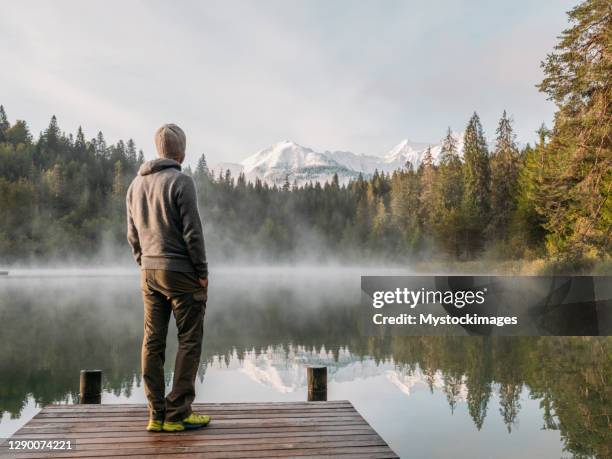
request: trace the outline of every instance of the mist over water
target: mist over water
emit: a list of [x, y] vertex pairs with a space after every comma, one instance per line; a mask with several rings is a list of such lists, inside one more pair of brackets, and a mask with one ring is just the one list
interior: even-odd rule
[[[400, 267], [288, 266], [255, 266], [227, 267], [214, 265], [211, 270], [202, 361], [197, 386], [197, 402], [306, 400], [306, 364], [324, 364], [329, 370], [329, 399], [349, 399], [402, 457], [448, 456], [473, 457], [516, 457], [526, 456], [561, 457], [563, 448], [575, 455], [604, 457], [610, 453], [609, 384], [611, 347], [610, 338], [362, 337], [359, 332], [360, 275], [407, 275], [411, 271]], [[139, 370], [143, 315], [139, 287], [139, 270], [128, 265], [122, 268], [13, 270], [0, 278], [0, 388], [0, 437], [11, 434], [47, 403], [72, 403], [77, 397], [79, 369], [100, 367], [104, 372], [104, 403], [145, 403]], [[167, 381], [170, 385], [177, 332], [171, 324], [167, 349]]]

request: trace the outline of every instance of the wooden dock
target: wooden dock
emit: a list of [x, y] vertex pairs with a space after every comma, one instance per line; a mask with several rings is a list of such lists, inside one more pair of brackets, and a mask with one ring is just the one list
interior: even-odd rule
[[394, 458], [398, 457], [348, 401], [323, 402], [244, 403], [194, 404], [194, 411], [212, 415], [212, 423], [206, 428], [176, 433], [149, 433], [145, 431], [147, 412], [145, 405], [126, 404], [118, 405], [51, 405], [46, 407], [9, 439], [71, 440], [74, 444], [72, 451], [32, 451], [22, 452], [8, 451], [7, 441], [0, 450], [0, 456], [14, 459], [45, 458], [107, 457], [131, 459], [156, 457], [165, 459], [220, 458], [269, 458], [306, 457], [310, 459], [321, 458]]

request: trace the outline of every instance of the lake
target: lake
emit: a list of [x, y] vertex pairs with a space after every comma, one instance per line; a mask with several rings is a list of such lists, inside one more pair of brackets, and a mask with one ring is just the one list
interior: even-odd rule
[[[280, 401], [306, 401], [306, 365], [315, 364], [327, 365], [329, 374], [328, 399], [348, 399], [401, 457], [509, 458], [612, 457], [612, 403], [610, 379], [612, 372], [612, 338], [603, 337], [488, 337], [363, 337], [359, 331], [360, 275], [410, 274], [402, 269], [251, 267], [213, 270], [205, 322], [205, 342], [197, 386], [196, 402]], [[138, 369], [143, 317], [137, 270], [130, 269], [112, 270], [14, 271], [0, 279], [0, 437], [8, 437], [48, 403], [71, 403], [78, 397], [79, 369], [98, 368], [104, 371], [103, 403], [143, 403], [145, 399]], [[171, 327], [167, 352], [172, 355], [176, 349], [175, 329]], [[171, 381], [173, 358], [167, 359], [167, 384]]]

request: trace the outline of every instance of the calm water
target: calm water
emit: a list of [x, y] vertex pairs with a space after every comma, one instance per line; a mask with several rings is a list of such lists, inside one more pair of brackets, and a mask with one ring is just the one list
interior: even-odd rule
[[[384, 273], [370, 269], [247, 269], [217, 270], [212, 277], [205, 325], [205, 344], [197, 391], [198, 402], [273, 401], [306, 400], [306, 364], [326, 364], [329, 372], [328, 399], [348, 399], [402, 457], [511, 458], [612, 457], [612, 403], [610, 383], [612, 372], [612, 338], [553, 338], [399, 337], [383, 339], [361, 337], [358, 330], [359, 275]], [[77, 393], [80, 368], [104, 369], [104, 403], [145, 402], [138, 369], [143, 316], [136, 271], [114, 271], [105, 273], [15, 272], [0, 281], [0, 438], [12, 434], [48, 402], [72, 403]], [[170, 339], [167, 352], [175, 352], [176, 339]], [[173, 361], [170, 357], [166, 372], [170, 383]]]

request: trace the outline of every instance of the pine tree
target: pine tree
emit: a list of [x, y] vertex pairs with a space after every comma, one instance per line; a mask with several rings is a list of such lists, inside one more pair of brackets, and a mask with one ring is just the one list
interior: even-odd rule
[[390, 195], [391, 193], [390, 211], [393, 222], [404, 246], [411, 253], [415, 253], [419, 248], [422, 236], [419, 217], [420, 205], [419, 197], [420, 193], [420, 186], [418, 174], [414, 170], [411, 163], [409, 162], [405, 171], [396, 171], [392, 177]]
[[202, 154], [198, 160], [196, 167], [196, 175], [200, 177], [206, 177], [210, 176], [210, 172], [205, 155], [206, 154]]
[[225, 175], [223, 180], [225, 185], [228, 189], [233, 186], [234, 182], [233, 178], [232, 177], [230, 169], [226, 169]]
[[436, 201], [435, 186], [437, 175], [436, 167], [433, 163], [433, 158], [430, 146], [428, 147], [419, 168], [420, 185], [419, 187], [421, 192], [420, 197], [420, 211], [421, 225], [423, 228], [423, 234], [432, 236], [436, 222], [436, 211], [435, 213]]
[[459, 158], [458, 153], [458, 145], [457, 141], [453, 135], [450, 127], [448, 127], [446, 135], [442, 142], [441, 151], [440, 162], [452, 162]]
[[237, 180], [236, 181], [236, 189], [241, 192], [242, 192], [246, 191], [247, 187], [247, 183], [245, 174], [241, 171], [238, 176]]
[[134, 140], [130, 138], [127, 142], [126, 152], [126, 156], [128, 160], [132, 165], [136, 165], [138, 159], [137, 157], [137, 153], [136, 146]]
[[524, 251], [517, 254], [525, 257], [525, 249], [538, 251], [539, 247], [543, 244], [546, 233], [544, 228], [545, 220], [542, 214], [537, 210], [543, 208], [547, 198], [542, 187], [544, 172], [546, 143], [551, 133], [543, 123], [537, 132], [539, 140], [534, 148], [528, 147], [524, 150], [518, 178], [516, 204], [516, 211], [512, 223], [513, 234], [517, 241], [514, 247], [522, 247]]
[[32, 140], [30, 132], [26, 122], [22, 120], [17, 120], [13, 125], [6, 130], [4, 134], [5, 138], [5, 141], [17, 146], [20, 144], [30, 144]]
[[5, 133], [10, 127], [10, 123], [9, 122], [4, 108], [3, 105], [0, 105], [0, 143], [5, 141], [6, 140]]
[[119, 140], [116, 145], [113, 149], [113, 156], [114, 162], [119, 161], [117, 160], [124, 161], [127, 159], [127, 151], [126, 146], [123, 140]]
[[433, 207], [436, 235], [440, 246], [445, 247], [447, 252], [455, 257], [460, 257], [462, 250], [461, 235], [463, 227], [463, 221], [461, 208], [463, 192], [463, 166], [457, 150], [457, 142], [449, 128], [442, 144], [439, 169], [434, 187]]
[[554, 52], [548, 55], [542, 66], [546, 77], [538, 87], [558, 106], [552, 137], [545, 150], [546, 161], [543, 186], [549, 198], [540, 211], [546, 222], [545, 227], [548, 232], [547, 243], [550, 255], [562, 261], [575, 261], [590, 257], [610, 256], [612, 232], [612, 127], [612, 6], [609, 0], [585, 0], [568, 13], [571, 26], [563, 32]]
[[331, 183], [333, 188], [338, 189], [339, 187], [339, 178], [337, 173], [334, 173], [332, 178], [332, 182]]
[[[357, 244], [365, 244], [369, 235], [372, 222], [373, 210], [373, 197], [371, 191], [371, 182], [366, 181], [360, 173], [353, 187], [353, 196], [356, 203], [355, 218], [355, 225], [357, 229]], [[312, 189], [312, 184], [310, 186]]]
[[77, 132], [76, 141], [75, 139], [74, 145], [75, 151], [79, 154], [84, 154], [86, 150], [86, 143], [84, 134], [82, 129], [79, 125]]
[[504, 110], [496, 132], [497, 136], [495, 150], [491, 158], [491, 211], [490, 234], [496, 240], [506, 242], [509, 236], [510, 224], [511, 219], [516, 212], [518, 176], [519, 172], [519, 155], [515, 140], [515, 136], [512, 126], [512, 122], [508, 117], [506, 111]]
[[98, 157], [103, 158], [107, 157], [107, 145], [103, 134], [100, 130], [98, 133], [96, 137], [95, 148], [95, 152]]
[[138, 152], [137, 164], [140, 165], [144, 164], [145, 160], [144, 154], [142, 149], [141, 148]]
[[482, 127], [478, 116], [475, 111], [466, 128], [464, 143], [464, 176], [463, 199], [462, 205], [463, 209], [463, 217], [465, 221], [465, 235], [464, 240], [465, 248], [470, 255], [476, 254], [484, 244], [484, 230], [488, 224], [490, 208], [490, 168], [488, 150]]
[[59, 148], [60, 136], [60, 132], [56, 116], [54, 114], [51, 119], [48, 127], [45, 131], [44, 134], [46, 145], [52, 150]]

